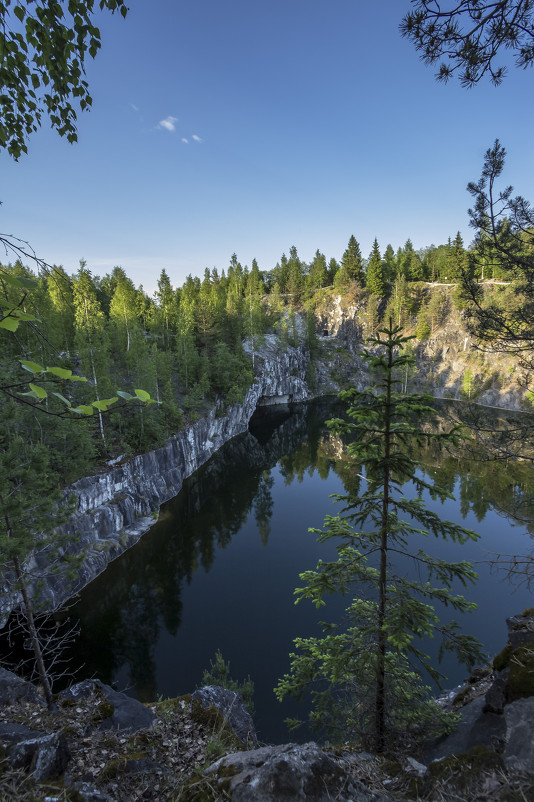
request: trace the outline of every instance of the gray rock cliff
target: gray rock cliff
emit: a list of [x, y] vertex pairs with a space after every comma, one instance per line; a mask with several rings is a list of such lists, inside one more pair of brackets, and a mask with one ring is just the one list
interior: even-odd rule
[[[467, 330], [463, 312], [455, 307], [450, 289], [445, 293], [442, 286], [425, 284], [423, 292], [427, 295], [436, 292], [443, 293], [445, 311], [428, 338], [412, 340], [417, 370], [407, 377], [409, 391], [428, 392], [437, 398], [470, 400], [479, 404], [507, 409], [533, 411], [526, 389], [532, 380], [510, 355], [489, 349], [479, 350], [475, 340]], [[369, 332], [367, 322], [366, 295], [360, 292], [360, 296], [352, 299], [335, 294], [327, 295], [316, 312], [318, 332], [328, 355], [316, 369], [323, 387], [329, 386], [333, 390], [349, 383], [361, 391], [369, 384], [368, 369], [359, 356]], [[417, 314], [405, 324], [404, 334], [409, 335], [416, 333]]]
[[[62, 532], [72, 536], [71, 553], [84, 555], [73, 580], [62, 572], [50, 572], [46, 552], [35, 553], [27, 562], [26, 568], [38, 581], [41, 577], [44, 584], [38, 595], [41, 604], [47, 612], [56, 609], [101, 573], [110, 562], [135, 543], [152, 524], [161, 504], [177, 495], [184, 480], [208, 460], [228, 440], [246, 431], [251, 417], [258, 406], [280, 403], [302, 402], [312, 398], [305, 379], [309, 356], [303, 349], [290, 347], [281, 350], [274, 335], [268, 335], [260, 350], [254, 353], [256, 379], [241, 403], [230, 406], [224, 411], [219, 403], [205, 417], [173, 436], [160, 448], [137, 456], [100, 473], [80, 479], [65, 490], [65, 497], [76, 496], [76, 510], [60, 528]], [[0, 618], [4, 624], [11, 610], [20, 605], [20, 595], [11, 591], [12, 577], [4, 576], [1, 583]]]

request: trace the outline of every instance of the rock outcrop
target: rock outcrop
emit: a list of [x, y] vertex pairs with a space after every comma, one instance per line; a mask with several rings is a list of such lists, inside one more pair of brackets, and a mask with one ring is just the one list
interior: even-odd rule
[[224, 715], [229, 725], [244, 746], [258, 746], [258, 742], [254, 724], [251, 716], [246, 709], [242, 698], [239, 693], [217, 686], [211, 685], [200, 688], [191, 695], [192, 700], [199, 700], [204, 708], [215, 707]]
[[[250, 419], [257, 408], [275, 402], [290, 404], [305, 401], [312, 397], [305, 380], [309, 355], [302, 349], [289, 346], [282, 351], [275, 336], [270, 334], [254, 357], [256, 379], [241, 403], [224, 408], [218, 404], [203, 418], [169, 439], [164, 446], [115, 465], [108, 470], [79, 480], [65, 490], [65, 497], [76, 496], [76, 510], [59, 529], [73, 539], [70, 553], [84, 555], [81, 564], [77, 569], [75, 579], [70, 579], [65, 572], [49, 572], [47, 551], [34, 553], [27, 563], [27, 572], [44, 586], [35, 593], [44, 609], [52, 611], [57, 608], [101, 573], [108, 563], [134, 544], [153, 523], [161, 504], [177, 495], [184, 480], [208, 460], [224, 443], [247, 430]], [[8, 575], [2, 579], [0, 606], [0, 623], [4, 624], [11, 610], [20, 605], [20, 596], [10, 591], [12, 578]]]
[[[443, 299], [441, 319], [435, 323], [430, 337], [412, 340], [417, 371], [407, 377], [409, 390], [428, 392], [438, 398], [472, 400], [479, 404], [511, 410], [532, 409], [526, 398], [526, 389], [529, 385], [528, 377], [518, 368], [517, 360], [505, 353], [477, 350], [475, 341], [466, 329], [462, 311], [457, 308], [452, 297], [453, 288], [440, 285], [423, 284], [419, 289], [422, 294], [440, 293]], [[368, 386], [368, 371], [358, 355], [368, 334], [367, 327], [366, 295], [361, 292], [352, 299], [334, 294], [325, 296], [324, 302], [317, 311], [317, 330], [329, 354], [316, 371], [323, 386], [334, 389], [348, 383], [360, 390]], [[417, 326], [416, 314], [405, 326], [405, 335], [414, 334]]]
[[156, 717], [145, 705], [133, 698], [106, 685], [99, 680], [95, 679], [80, 682], [61, 692], [59, 697], [63, 702], [76, 704], [83, 700], [96, 699], [95, 705], [99, 707], [100, 722], [98, 726], [98, 730], [119, 730], [131, 733], [136, 732], [141, 729], [151, 728]]
[[48, 712], [34, 687], [6, 671], [1, 674], [0, 719], [0, 751], [4, 758], [0, 782], [1, 797], [8, 781], [12, 799], [23, 798], [16, 791], [31, 789], [40, 800], [54, 778], [71, 794], [88, 802], [128, 802], [135, 798], [158, 802], [169, 799], [251, 802], [396, 802], [459, 800], [474, 802], [484, 799], [499, 802], [534, 799], [534, 745], [532, 719], [534, 712], [533, 661], [534, 647], [534, 609], [508, 619], [509, 643], [489, 668], [477, 669], [460, 691], [447, 697], [454, 707], [469, 699], [460, 709], [462, 720], [459, 731], [416, 758], [403, 754], [375, 755], [360, 751], [355, 743], [323, 748], [316, 743], [271, 745], [249, 748], [253, 725], [238, 694], [211, 685], [192, 694], [144, 706], [96, 680], [85, 681], [56, 696], [57, 711]]
[[439, 743], [426, 750], [426, 761], [441, 760], [453, 754], [467, 753], [475, 747], [483, 747], [499, 754], [506, 768], [534, 773], [534, 649], [534, 608], [507, 620], [509, 640], [502, 652], [494, 658], [491, 672], [479, 682], [468, 683], [450, 700], [453, 710], [457, 698], [471, 699], [459, 709], [461, 720], [456, 731]]
[[0, 706], [4, 706], [21, 702], [27, 702], [40, 705], [44, 705], [44, 701], [39, 695], [34, 685], [17, 677], [14, 673], [4, 668], [0, 668]]
[[387, 802], [388, 798], [380, 794], [373, 793], [352, 777], [332, 755], [326, 753], [314, 742], [303, 744], [289, 744], [278, 746], [267, 746], [251, 751], [234, 753], [219, 760], [206, 771], [216, 787], [224, 788], [233, 802], [329, 802], [334, 799], [340, 802]]

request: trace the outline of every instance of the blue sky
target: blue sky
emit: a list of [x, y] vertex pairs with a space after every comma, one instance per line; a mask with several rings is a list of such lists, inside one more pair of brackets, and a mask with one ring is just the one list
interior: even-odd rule
[[29, 154], [15, 163], [4, 154], [0, 155], [0, 231], [27, 239], [42, 258], [75, 273], [82, 257], [99, 276], [120, 264], [135, 282], [151, 292], [163, 267], [176, 287], [190, 274], [202, 275], [205, 267], [227, 268], [233, 251], [244, 265], [256, 258], [261, 269], [271, 269], [292, 244], [303, 260], [310, 261], [318, 247], [329, 258], [340, 258], [352, 233], [368, 257], [375, 235], [383, 252], [389, 242], [396, 249], [410, 237], [416, 248], [442, 243], [459, 230], [467, 243], [473, 238], [466, 213], [471, 201], [465, 184], [479, 178], [484, 153], [497, 136], [508, 151], [505, 181], [534, 201], [534, 71], [511, 71], [498, 89], [487, 83], [465, 91], [454, 81], [442, 86], [398, 32], [398, 24], [410, 0], [225, 0], [195, 0], [131, 0], [127, 20], [107, 14], [98, 17], [104, 46], [86, 70], [94, 100], [93, 111], [79, 116], [79, 142], [72, 146], [44, 126], [30, 141]]

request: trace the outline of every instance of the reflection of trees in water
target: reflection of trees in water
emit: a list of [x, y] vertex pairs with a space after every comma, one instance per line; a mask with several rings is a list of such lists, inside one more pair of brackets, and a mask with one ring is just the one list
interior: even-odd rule
[[[534, 497], [531, 476], [531, 467], [534, 460], [534, 414], [526, 412], [508, 412], [501, 410], [478, 407], [474, 404], [447, 406], [447, 413], [457, 422], [469, 427], [473, 439], [464, 448], [461, 457], [468, 465], [468, 475], [473, 486], [473, 503], [471, 507], [479, 519], [490, 508], [526, 527], [530, 534], [534, 534]], [[485, 464], [487, 468], [480, 470], [476, 467], [480, 463]], [[466, 488], [465, 497], [469, 496]]]
[[[503, 443], [511, 443], [505, 432], [512, 430], [513, 434], [521, 413], [503, 414], [502, 410], [495, 410], [454, 405], [442, 404], [443, 410], [442, 424], [444, 428], [450, 428], [450, 424], [467, 423], [468, 419], [484, 432], [484, 437], [465, 441], [455, 448], [442, 449], [436, 444], [429, 447], [421, 448], [414, 444], [424, 474], [431, 476], [435, 483], [457, 497], [463, 519], [472, 511], [480, 523], [489, 511], [493, 510], [511, 521], [519, 523], [534, 535], [534, 479], [530, 463], [502, 458]], [[331, 436], [324, 438], [323, 455], [337, 451], [337, 457], [330, 465], [341, 478], [347, 490], [352, 481], [359, 482], [360, 467], [351, 466], [346, 459], [346, 453]], [[460, 421], [459, 411], [463, 414]]]
[[257, 492], [255, 496], [253, 504], [254, 510], [254, 515], [262, 543], [265, 547], [267, 545], [270, 532], [270, 522], [272, 515], [274, 504], [271, 491], [274, 484], [274, 480], [269, 471], [264, 471], [261, 476]]
[[489, 511], [493, 510], [511, 521], [521, 523], [530, 533], [534, 535], [534, 479], [530, 465], [523, 462], [504, 461], [494, 461], [487, 458], [483, 461], [479, 450], [475, 456], [469, 448], [453, 455], [436, 450], [424, 449], [420, 457], [424, 472], [432, 476], [436, 483], [453, 493], [458, 484], [456, 493], [461, 513], [464, 518], [472, 511], [480, 523]]
[[83, 665], [83, 675], [96, 674], [108, 683], [120, 672], [128, 670], [128, 680], [138, 698], [148, 700], [155, 698], [156, 691], [154, 651], [162, 623], [169, 635], [175, 635], [180, 625], [182, 612], [181, 589], [183, 582], [190, 583], [196, 570], [210, 571], [217, 549], [226, 547], [252, 511], [262, 543], [267, 544], [273, 507], [271, 490], [274, 483], [269, 471], [283, 454], [291, 452], [305, 437], [315, 413], [311, 410], [296, 413], [262, 438], [262, 445], [250, 432], [234, 438], [204, 466], [185, 482], [179, 495], [161, 509], [159, 520], [137, 544], [109, 566], [104, 573], [82, 592], [80, 602], [73, 611], [81, 620], [81, 632], [72, 661]]
[[[156, 693], [154, 652], [161, 626], [174, 636], [180, 626], [182, 613], [181, 589], [184, 582], [190, 583], [196, 570], [210, 571], [217, 549], [227, 546], [251, 513], [254, 517], [262, 543], [267, 545], [273, 508], [271, 469], [278, 463], [286, 483], [299, 482], [316, 471], [324, 481], [332, 470], [341, 480], [347, 493], [359, 492], [361, 468], [347, 458], [343, 441], [328, 430], [323, 420], [341, 413], [329, 403], [311, 406], [306, 412], [298, 412], [270, 431], [262, 430], [261, 442], [250, 433], [235, 438], [189, 479], [185, 481], [181, 494], [162, 508], [158, 522], [134, 547], [117, 560], [81, 594], [81, 602], [73, 612], [81, 617], [82, 633], [76, 648], [76, 664], [85, 663], [84, 675], [96, 674], [107, 682], [126, 669], [138, 699], [154, 699]], [[464, 454], [450, 454], [426, 448], [419, 456], [425, 471], [440, 485], [452, 492], [459, 481], [459, 501], [463, 517], [472, 509], [480, 522], [489, 509], [496, 509], [511, 518], [518, 510], [532, 518], [532, 480], [528, 466], [511, 462], [504, 471], [501, 464], [466, 459]]]
[[348, 458], [345, 449], [345, 445], [340, 437], [323, 430], [320, 437], [313, 440], [308, 439], [302, 443], [291, 453], [281, 458], [279, 462], [280, 473], [284, 478], [285, 485], [290, 486], [294, 481], [303, 482], [305, 475], [312, 476], [316, 472], [322, 480], [327, 480], [332, 470], [341, 479], [346, 492], [358, 492], [360, 483], [360, 475], [361, 467]]
[[309, 415], [306, 437], [294, 450], [279, 459], [279, 470], [284, 479], [286, 487], [291, 485], [295, 480], [302, 484], [305, 475], [312, 476], [316, 471], [321, 480], [327, 480], [331, 470], [341, 479], [347, 492], [358, 492], [360, 480], [360, 467], [347, 458], [346, 445], [343, 438], [330, 432], [325, 423], [326, 419], [343, 414], [344, 406], [337, 401], [331, 401], [328, 407], [324, 404]]

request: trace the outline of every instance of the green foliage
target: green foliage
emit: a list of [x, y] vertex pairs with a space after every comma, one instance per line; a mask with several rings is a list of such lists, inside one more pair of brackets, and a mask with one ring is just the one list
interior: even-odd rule
[[306, 284], [311, 295], [314, 291], [326, 286], [328, 282], [328, 270], [326, 262], [326, 257], [318, 250], [317, 250], [313, 261], [310, 266]]
[[377, 295], [382, 298], [386, 295], [386, 283], [383, 263], [380, 254], [376, 237], [373, 244], [373, 249], [370, 255], [367, 267], [366, 281], [366, 285], [369, 292]]
[[461, 396], [469, 400], [473, 396], [474, 388], [474, 379], [473, 372], [469, 366], [464, 373], [462, 380], [461, 392]]
[[304, 287], [304, 265], [298, 256], [296, 246], [291, 246], [289, 253], [289, 257], [287, 265], [287, 275], [286, 292], [289, 296], [291, 303], [297, 303], [300, 299], [302, 291]]
[[467, 256], [463, 245], [463, 241], [460, 232], [458, 232], [452, 245], [451, 260], [451, 277], [456, 280], [461, 278], [467, 266]]
[[[24, 560], [30, 550], [39, 542], [46, 543], [46, 536], [53, 525], [53, 511], [59, 497], [56, 474], [51, 470], [48, 451], [43, 445], [29, 443], [25, 437], [23, 419], [15, 404], [9, 404], [3, 411], [0, 429], [1, 462], [0, 467], [0, 513], [1, 517], [0, 536], [0, 552], [3, 561], [11, 561], [15, 557]], [[11, 523], [8, 530], [6, 522], [8, 518]]]
[[348, 280], [354, 280], [362, 285], [365, 279], [360, 246], [355, 237], [351, 235], [346, 249], [342, 257], [341, 268], [343, 275], [346, 275]]
[[412, 243], [410, 239], [408, 239], [405, 244], [400, 261], [400, 272], [408, 281], [421, 281], [425, 279], [424, 266], [419, 256], [415, 251]]
[[210, 384], [214, 391], [220, 394], [232, 403], [242, 400], [253, 379], [252, 369], [250, 363], [243, 353], [232, 353], [225, 343], [217, 343], [210, 361]]
[[[13, 587], [22, 594], [22, 605], [30, 641], [35, 657], [36, 667], [47, 703], [51, 708], [52, 700], [49, 678], [43, 655], [43, 650], [34, 616], [38, 604], [36, 597], [40, 575], [35, 566], [46, 563], [48, 573], [61, 572], [74, 564], [66, 555], [65, 549], [70, 543], [55, 530], [72, 508], [72, 504], [64, 501], [60, 504], [61, 496], [58, 484], [58, 477], [52, 467], [49, 451], [45, 445], [31, 443], [25, 435], [24, 419], [19, 406], [11, 402], [0, 409], [0, 572], [5, 578], [8, 571], [14, 579]], [[35, 551], [40, 555], [34, 565], [26, 561], [27, 555]]]
[[385, 281], [389, 284], [393, 284], [397, 271], [397, 267], [395, 255], [391, 244], [388, 244], [385, 251], [383, 264], [384, 276]]
[[[6, 361], [14, 359], [19, 368], [4, 372], [0, 390], [7, 396], [51, 417], [93, 418], [92, 432], [100, 437], [96, 452], [101, 458], [156, 447], [183, 426], [182, 406], [196, 415], [219, 394], [230, 404], [242, 400], [253, 379], [252, 367], [242, 348], [242, 336], [252, 339], [254, 354], [274, 316], [261, 296], [262, 278], [256, 263], [250, 274], [234, 259], [231, 266], [231, 281], [213, 271], [206, 271], [204, 282], [188, 277], [182, 289], [174, 290], [164, 270], [159, 279], [155, 303], [144, 296], [142, 288], [136, 289], [121, 267], [102, 279], [92, 275], [83, 261], [73, 279], [58, 267], [39, 277], [21, 265], [0, 267], [0, 329]], [[44, 430], [44, 441], [56, 424], [49, 423]], [[85, 473], [91, 471], [91, 462], [86, 462]], [[59, 361], [57, 348], [63, 348]], [[114, 389], [126, 385], [128, 390]]]
[[409, 286], [406, 277], [401, 274], [397, 279], [394, 284], [386, 313], [386, 315], [391, 315], [395, 323], [400, 326], [404, 325], [408, 321], [411, 311], [411, 300], [409, 292]]
[[480, 2], [476, 0], [461, 0], [448, 9], [433, 0], [413, 0], [411, 9], [404, 17], [400, 26], [401, 33], [412, 42], [425, 64], [433, 65], [440, 61], [437, 79], [445, 82], [456, 73], [463, 86], [472, 87], [487, 74], [494, 85], [500, 84], [506, 73], [506, 67], [496, 61], [510, 50], [514, 53], [517, 67], [524, 68], [534, 63], [534, 29], [533, 6], [530, 0], [502, 0], [496, 3]]
[[216, 650], [215, 659], [210, 661], [210, 665], [209, 669], [204, 669], [202, 677], [202, 683], [199, 687], [211, 685], [218, 686], [239, 693], [242, 697], [248, 711], [253, 717], [254, 713], [254, 705], [253, 701], [254, 689], [254, 683], [249, 676], [243, 682], [239, 682], [233, 679], [230, 675], [230, 662], [225, 661], [220, 650]]
[[328, 267], [328, 274], [327, 276], [328, 280], [328, 284], [333, 284], [334, 280], [336, 274], [339, 269], [339, 265], [336, 259], [332, 258], [329, 262]]
[[[442, 639], [442, 650], [452, 651], [468, 665], [481, 657], [479, 643], [460, 632], [456, 621], [444, 622], [434, 608], [434, 603], [463, 614], [476, 607], [452, 591], [453, 582], [467, 585], [477, 578], [472, 566], [465, 562], [453, 562], [431, 557], [415, 545], [416, 539], [430, 535], [459, 543], [478, 537], [472, 532], [445, 520], [424, 507], [421, 495], [425, 489], [442, 500], [450, 496], [447, 491], [417, 475], [417, 462], [412, 458], [414, 442], [440, 444], [458, 439], [458, 432], [434, 433], [427, 422], [435, 415], [429, 397], [395, 393], [396, 377], [413, 359], [402, 351], [408, 339], [391, 323], [368, 341], [376, 350], [365, 350], [362, 356], [379, 380], [375, 387], [363, 392], [349, 390], [340, 395], [349, 402], [348, 420], [336, 419], [328, 423], [334, 430], [353, 439], [347, 449], [351, 458], [365, 470], [366, 490], [336, 497], [344, 505], [341, 515], [327, 517], [323, 530], [314, 530], [322, 543], [334, 539], [339, 557], [333, 562], [320, 561], [316, 569], [299, 575], [304, 585], [296, 590], [297, 603], [309, 598], [319, 609], [326, 604], [324, 597], [336, 592], [352, 596], [346, 612], [346, 625], [323, 623], [323, 638], [296, 639], [297, 652], [291, 655], [291, 672], [280, 681], [275, 691], [280, 700], [287, 693], [298, 697], [310, 689], [314, 705], [310, 722], [379, 750], [420, 739], [427, 727], [435, 733], [449, 729], [452, 721], [438, 710], [420, 681], [419, 672], [424, 669], [436, 682], [442, 678], [421, 647], [419, 639], [439, 635]], [[409, 482], [416, 491], [415, 499], [404, 495], [403, 484]], [[354, 597], [356, 589], [367, 594], [364, 598]], [[395, 568], [388, 556], [395, 555]]]
[[367, 298], [366, 311], [366, 329], [368, 334], [371, 335], [376, 331], [379, 325], [379, 300], [378, 295], [372, 294]]
[[427, 312], [423, 309], [418, 315], [417, 322], [416, 335], [415, 333], [416, 338], [421, 340], [429, 338], [431, 334], [431, 327], [429, 321]]
[[[469, 270], [464, 273], [462, 284], [462, 297], [469, 329], [477, 338], [494, 351], [500, 351], [513, 355], [526, 370], [532, 370], [534, 363], [532, 345], [534, 341], [534, 295], [533, 291], [534, 265], [534, 211], [528, 201], [520, 196], [512, 197], [513, 187], [498, 188], [505, 164], [506, 152], [497, 139], [492, 147], [486, 151], [481, 177], [477, 182], [469, 182], [468, 189], [474, 200], [474, 207], [469, 210], [471, 224], [476, 231], [475, 249], [470, 259]], [[507, 292], [486, 294], [478, 279], [482, 270], [510, 282]]]
[[[371, 648], [368, 633], [374, 633], [377, 615], [376, 604], [357, 599], [346, 608], [346, 620], [343, 628], [331, 624], [325, 627], [325, 635], [321, 638], [297, 638], [294, 643], [298, 651], [291, 654], [291, 674], [283, 676], [274, 692], [280, 698], [289, 693], [300, 698], [306, 686], [312, 688], [313, 708], [310, 717], [311, 728], [325, 730], [335, 739], [356, 741], [366, 746], [377, 747], [372, 735], [376, 726], [374, 703], [376, 680], [380, 670], [377, 652]], [[414, 671], [403, 654], [404, 642], [397, 646], [393, 641], [385, 656], [386, 695], [388, 700], [384, 721], [387, 734], [387, 746], [398, 751], [411, 748], [417, 740], [452, 732], [459, 716], [449, 713], [444, 715], [431, 697], [431, 690], [421, 682], [420, 674]], [[303, 723], [294, 719], [287, 722], [291, 730], [295, 729]]]
[[0, 83], [3, 89], [0, 119], [0, 148], [6, 150], [15, 160], [27, 151], [28, 136], [39, 128], [44, 115], [48, 116], [52, 128], [71, 142], [77, 141], [76, 119], [77, 111], [74, 103], [78, 104], [81, 111], [90, 108], [92, 101], [87, 82], [84, 78], [86, 56], [95, 57], [101, 46], [100, 32], [94, 23], [95, 7], [121, 13], [124, 18], [128, 9], [124, 0], [78, 0], [33, 1], [5, 0], [0, 5], [0, 20], [3, 29], [0, 74]]

